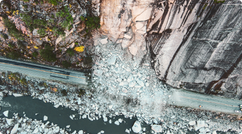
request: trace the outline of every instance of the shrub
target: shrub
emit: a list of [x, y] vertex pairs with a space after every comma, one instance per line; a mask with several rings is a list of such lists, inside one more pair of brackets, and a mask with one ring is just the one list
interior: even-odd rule
[[67, 96], [67, 91], [65, 90], [61, 90], [61, 92], [63, 96]]
[[48, 0], [48, 2], [56, 6], [58, 3], [59, 2], [61, 2], [61, 0]]
[[35, 28], [41, 28], [39, 27], [44, 26], [44, 28], [47, 24], [47, 21], [46, 21], [42, 19], [34, 19], [33, 23], [35, 26]]
[[53, 48], [48, 44], [46, 44], [44, 49], [42, 50], [40, 50], [40, 54], [43, 59], [49, 62], [53, 62], [57, 60], [55, 53], [53, 52]]
[[75, 52], [73, 49], [69, 48], [66, 50], [67, 55], [68, 54], [70, 55], [68, 56], [72, 56], [76, 53]]
[[33, 20], [30, 14], [26, 14], [22, 13], [20, 15], [23, 22], [25, 22], [26, 26], [29, 27], [32, 25], [32, 20]]
[[80, 97], [84, 95], [85, 95], [86, 91], [83, 89], [79, 89], [78, 92], [78, 96]]
[[40, 28], [37, 32], [40, 36], [45, 36], [46, 34], [46, 32], [44, 28]]
[[60, 36], [64, 36], [65, 34], [64, 30], [62, 28], [54, 27], [53, 30], [54, 36], [58, 36], [56, 35]]
[[26, 78], [22, 78], [20, 81], [21, 84], [26, 85], [27, 85], [27, 82]]
[[17, 51], [12, 51], [8, 52], [6, 56], [9, 58], [13, 59], [17, 59], [21, 57], [22, 57], [21, 53]]
[[5, 6], [9, 8], [10, 10], [11, 5], [11, 1], [9, 0], [3, 0], [2, 2], [3, 6]]
[[92, 30], [100, 28], [100, 18], [95, 16], [93, 17], [89, 16], [85, 18], [86, 17], [81, 16], [81, 20], [85, 22], [87, 32], [91, 32]]
[[5, 40], [8, 39], [8, 35], [3, 33], [1, 33], [1, 37], [5, 39]]
[[8, 46], [11, 48], [14, 48], [15, 46], [16, 45], [12, 42], [9, 42]]
[[14, 23], [10, 21], [7, 17], [5, 17], [3, 18], [4, 24], [7, 28], [9, 33], [9, 34], [19, 40], [23, 40], [22, 32], [17, 29]]
[[68, 10], [67, 6], [64, 6], [62, 10], [55, 15], [58, 17], [63, 18], [63, 20], [60, 24], [61, 27], [65, 29], [66, 28], [67, 28], [73, 23], [73, 19], [71, 15]]
[[86, 57], [85, 57], [83, 62], [84, 62], [85, 65], [91, 66], [92, 64], [92, 57], [90, 56]]
[[26, 46], [23, 41], [18, 40], [17, 43], [19, 47], [19, 48], [24, 49], [26, 48]]
[[63, 61], [62, 64], [64, 68], [68, 68], [71, 67], [71, 62], [67, 61]]
[[38, 56], [38, 52], [36, 51], [35, 50], [32, 54], [33, 58], [36, 58]]

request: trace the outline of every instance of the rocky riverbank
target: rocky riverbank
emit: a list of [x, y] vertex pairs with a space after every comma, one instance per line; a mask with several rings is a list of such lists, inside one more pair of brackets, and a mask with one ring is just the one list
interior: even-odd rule
[[[0, 129], [1, 133], [7, 134], [24, 133], [38, 133], [53, 134], [57, 133], [62, 134], [67, 134], [68, 132], [61, 128], [57, 125], [49, 122], [45, 123], [44, 123], [41, 121], [34, 120], [30, 119], [27, 117], [19, 117], [18, 114], [13, 114], [15, 115], [11, 118], [0, 118]], [[79, 134], [80, 134], [84, 131], [80, 131]]]

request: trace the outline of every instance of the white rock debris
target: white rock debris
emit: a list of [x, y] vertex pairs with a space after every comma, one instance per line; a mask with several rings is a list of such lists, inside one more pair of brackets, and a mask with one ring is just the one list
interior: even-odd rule
[[134, 125], [132, 127], [133, 132], [138, 133], [142, 130], [141, 125], [142, 124], [138, 121], [135, 121]]
[[43, 121], [47, 121], [48, 120], [48, 116], [43, 116]]
[[162, 128], [161, 125], [151, 125], [151, 129], [156, 133], [158, 133], [162, 132]]
[[51, 123], [52, 124], [46, 124], [42, 123], [42, 121], [33, 120], [26, 117], [20, 117], [16, 114], [14, 114], [14, 116], [10, 119], [4, 118], [0, 118], [0, 130], [7, 130], [9, 134], [30, 134], [28, 133], [35, 134], [43, 133], [54, 134], [67, 134], [67, 132], [55, 124]]
[[9, 111], [7, 110], [8, 111], [4, 111], [3, 113], [5, 117], [8, 117]]

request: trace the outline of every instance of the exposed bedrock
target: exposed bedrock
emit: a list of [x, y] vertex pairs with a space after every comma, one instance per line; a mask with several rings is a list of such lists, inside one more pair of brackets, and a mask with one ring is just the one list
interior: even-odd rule
[[156, 3], [156, 6], [153, 10], [151, 18], [147, 27], [148, 34], [147, 39], [152, 55], [154, 68], [159, 78], [169, 84], [175, 87], [182, 87], [192, 89], [201, 92], [219, 94], [229, 97], [241, 98], [242, 82], [242, 37], [242, 15], [242, 3], [239, 1], [233, 0], [222, 2], [211, 0], [172, 0], [165, 2], [161, 1]]
[[102, 0], [100, 3], [101, 32], [118, 47], [120, 47], [127, 52], [124, 56], [134, 61], [134, 64], [141, 65], [142, 61], [147, 57], [150, 51], [152, 59], [152, 64], [159, 79], [163, 80], [168, 84], [175, 87], [182, 87], [205, 93], [211, 93], [224, 95], [224, 96], [240, 98], [242, 87], [242, 60], [242, 37], [242, 3], [238, 0], [150, 0]]

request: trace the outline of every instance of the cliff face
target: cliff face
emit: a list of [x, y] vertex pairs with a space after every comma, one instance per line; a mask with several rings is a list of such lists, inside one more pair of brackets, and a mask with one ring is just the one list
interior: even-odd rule
[[153, 1], [143, 0], [102, 0], [100, 8], [101, 22], [101, 29], [104, 34], [108, 35], [109, 39], [116, 43], [117, 46], [120, 46], [130, 54], [140, 64], [150, 50], [152, 59], [152, 63], [158, 78], [175, 87], [182, 87], [206, 93], [219, 93], [231, 97], [241, 97], [240, 90], [242, 87], [242, 60], [242, 46], [241, 41], [242, 29], [241, 2], [237, 0], [224, 1], [218, 0], [157, 0]]
[[212, 0], [208, 1], [190, 0], [166, 2], [165, 1], [161, 9], [155, 7], [154, 12], [156, 13], [148, 26], [149, 35], [147, 37], [153, 55], [154, 63], [154, 67], [158, 77], [173, 86], [179, 87], [192, 88], [198, 91], [208, 93], [220, 93], [230, 97], [237, 97], [241, 96], [239, 92], [242, 86], [241, 81], [241, 76], [242, 72], [241, 67], [242, 50], [241, 37], [242, 31], [241, 2], [235, 1], [230, 1], [220, 2]]

